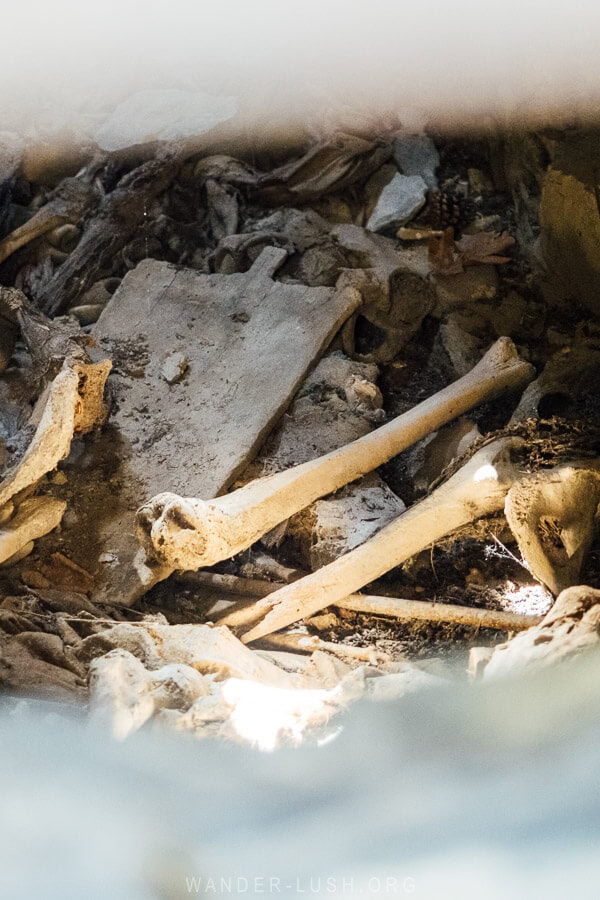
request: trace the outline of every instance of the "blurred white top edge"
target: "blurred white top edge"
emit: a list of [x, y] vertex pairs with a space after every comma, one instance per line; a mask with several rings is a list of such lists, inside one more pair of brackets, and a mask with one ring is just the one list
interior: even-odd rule
[[408, 130], [428, 125], [484, 128], [492, 120], [518, 125], [572, 121], [579, 117], [595, 118], [600, 94], [600, 4], [589, 1], [504, 0], [496, 5], [470, 0], [411, 0], [305, 0], [293, 3], [282, 0], [169, 0], [96, 0], [23, 0], [3, 12], [0, 60], [0, 132], [16, 132], [33, 141], [69, 128], [93, 136], [117, 107], [133, 96], [158, 91], [202, 92], [216, 98], [219, 108], [235, 105], [241, 129], [251, 123], [271, 131], [314, 121], [332, 127], [365, 117], [395, 115]]

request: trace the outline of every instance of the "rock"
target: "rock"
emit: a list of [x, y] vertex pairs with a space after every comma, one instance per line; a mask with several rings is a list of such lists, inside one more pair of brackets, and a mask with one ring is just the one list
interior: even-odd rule
[[534, 247], [538, 252], [538, 269], [541, 255], [541, 284], [545, 299], [553, 305], [576, 302], [587, 308], [596, 318], [600, 318], [600, 216], [597, 199], [597, 175], [596, 171], [597, 137], [593, 131], [570, 129], [549, 143], [551, 165], [543, 175], [539, 205], [540, 241]]
[[591, 398], [597, 397], [600, 386], [600, 351], [594, 338], [575, 339], [569, 346], [563, 347], [552, 355], [537, 378], [527, 386], [510, 422], [522, 421], [528, 418], [547, 417], [553, 415], [574, 414], [579, 406], [585, 415], [586, 402]]
[[440, 162], [439, 154], [431, 138], [425, 134], [408, 134], [397, 138], [393, 143], [393, 155], [400, 171], [407, 176], [420, 175], [429, 190], [437, 190], [438, 182], [436, 170]]
[[331, 562], [363, 542], [389, 522], [403, 513], [406, 507], [402, 500], [375, 474], [370, 474], [339, 492], [334, 497], [316, 501], [308, 510], [291, 520], [290, 531], [305, 543], [305, 534], [311, 534], [306, 550], [310, 569], [314, 571]]
[[236, 112], [236, 103], [231, 97], [213, 96], [200, 91], [192, 91], [173, 88], [169, 89], [150, 89], [137, 92], [119, 104], [102, 124], [96, 129], [95, 138], [98, 145], [103, 150], [112, 151], [124, 149], [133, 145], [155, 141], [175, 141], [200, 135], [209, 131], [219, 124], [232, 118]]
[[527, 313], [527, 301], [515, 291], [511, 290], [504, 296], [500, 302], [491, 304], [482, 309], [482, 313], [486, 315], [494, 328], [497, 336], [505, 335], [519, 341], [523, 332], [523, 322]]
[[358, 402], [355, 391], [357, 379], [363, 383], [363, 393], [370, 384], [376, 392], [377, 365], [353, 361], [338, 350], [323, 358], [303, 383], [288, 413], [266, 443], [256, 461], [243, 475], [243, 480], [294, 466], [329, 452], [367, 434], [372, 429], [371, 414], [368, 408]]
[[363, 213], [364, 221], [368, 221], [372, 214], [376, 206], [383, 189], [389, 184], [398, 173], [398, 167], [392, 163], [381, 166], [368, 180], [365, 186], [364, 193], [365, 204]]
[[166, 357], [161, 369], [161, 375], [168, 384], [173, 384], [181, 380], [189, 368], [189, 359], [183, 352], [175, 352]]
[[[314, 459], [367, 434], [379, 420], [381, 395], [375, 381], [379, 372], [376, 365], [351, 360], [338, 350], [325, 356], [305, 381], [287, 415], [266, 444], [257, 460], [244, 472], [244, 481]], [[306, 565], [315, 569], [357, 545], [405, 509], [404, 504], [376, 474], [372, 473], [329, 499], [319, 500], [287, 522], [287, 533]], [[277, 536], [283, 538], [285, 530]]]
[[469, 311], [458, 311], [447, 316], [442, 322], [436, 339], [441, 345], [450, 360], [455, 377], [461, 377], [469, 372], [480, 359], [487, 343], [485, 335], [481, 334], [482, 319], [475, 312], [475, 316], [469, 314]]
[[466, 415], [461, 417], [419, 443], [412, 449], [407, 452], [407, 471], [413, 480], [415, 489], [419, 491], [425, 491], [433, 481], [437, 479], [454, 458], [462, 456], [468, 449], [481, 435], [476, 425]]
[[435, 297], [431, 284], [411, 267], [403, 267], [403, 259], [399, 254], [398, 265], [391, 273], [383, 269], [356, 269], [344, 271], [337, 285], [351, 286], [361, 294], [363, 304], [349, 319], [342, 330], [342, 347], [348, 355], [366, 362], [386, 363], [395, 358], [412, 336], [417, 333], [424, 319], [435, 305]]
[[78, 320], [79, 324], [83, 327], [93, 324], [98, 320], [105, 306], [101, 304], [86, 304], [69, 308], [69, 314], [73, 316]]
[[[5, 691], [73, 703], [85, 697], [84, 680], [69, 668], [40, 659], [35, 649], [28, 645], [30, 632], [18, 636], [0, 635], [0, 688]], [[52, 642], [53, 635], [40, 634], [39, 641], [48, 639]], [[62, 643], [58, 637], [57, 642]]]
[[408, 176], [397, 174], [382, 190], [375, 208], [367, 224], [367, 229], [377, 232], [389, 228], [396, 228], [409, 222], [419, 211], [425, 203], [427, 186], [421, 175]]

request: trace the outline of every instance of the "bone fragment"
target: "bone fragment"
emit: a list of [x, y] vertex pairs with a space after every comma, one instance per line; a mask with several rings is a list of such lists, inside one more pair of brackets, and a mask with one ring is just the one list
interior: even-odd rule
[[539, 625], [503, 644], [496, 646], [483, 672], [484, 679], [514, 675], [524, 668], [541, 668], [565, 662], [593, 649], [597, 653], [600, 636], [600, 591], [590, 586], [576, 585], [562, 591]]
[[67, 456], [75, 432], [84, 433], [104, 418], [106, 410], [102, 398], [104, 383], [111, 366], [110, 360], [95, 364], [82, 364], [66, 365], [53, 381], [34, 411], [34, 418], [37, 414], [37, 407], [41, 410], [36, 432], [22, 460], [0, 483], [0, 509], [19, 492], [35, 484], [46, 474], [54, 469], [59, 462]]
[[65, 511], [67, 505], [65, 501], [47, 497], [36, 497], [24, 501], [18, 508], [14, 517], [0, 528], [0, 563], [11, 558], [32, 541], [46, 534], [59, 524]]
[[100, 200], [100, 191], [95, 185], [78, 178], [66, 178], [53, 193], [52, 197], [26, 222], [0, 241], [0, 264], [17, 250], [34, 240], [72, 222], [80, 222]]
[[121, 740], [137, 730], [161, 708], [187, 708], [200, 696], [209, 695], [208, 680], [190, 665], [170, 664], [154, 672], [147, 670], [139, 659], [125, 649], [116, 648], [90, 664], [89, 686], [90, 690], [89, 703], [91, 719], [101, 727], [107, 727], [114, 739]]
[[519, 358], [514, 344], [507, 338], [500, 338], [468, 374], [391, 422], [355, 441], [320, 458], [258, 480], [238, 490], [209, 502], [194, 498], [183, 498], [171, 493], [158, 494], [138, 511], [138, 537], [148, 556], [175, 569], [195, 569], [213, 564], [241, 552], [277, 525], [317, 499], [336, 490], [381, 465], [413, 443], [497, 393], [525, 385], [533, 376], [533, 367]]
[[523, 446], [523, 441], [515, 438], [505, 438], [493, 442], [476, 453], [468, 463], [428, 497], [414, 506], [363, 544], [321, 569], [273, 593], [257, 603], [255, 608], [257, 623], [241, 639], [248, 643], [287, 626], [332, 604], [337, 605], [348, 595], [371, 582], [442, 537], [480, 517], [502, 509], [506, 494], [518, 474], [510, 459], [511, 450]]
[[595, 519], [600, 501], [600, 468], [587, 468], [582, 466], [566, 465], [549, 470], [540, 471], [515, 483], [508, 493], [505, 505], [506, 518], [531, 573], [555, 595], [568, 587], [578, 583], [583, 560], [593, 540]]
[[[499, 610], [492, 610], [434, 602], [356, 593], [346, 596], [336, 605], [340, 608], [357, 612], [394, 618], [400, 621], [414, 621], [442, 622], [511, 631], [521, 631], [539, 623], [542, 616], [528, 615]], [[197, 583], [224, 593], [240, 596], [262, 598], [285, 585], [204, 572], [198, 572], [184, 577], [198, 579]], [[255, 604], [246, 599], [233, 604], [217, 618], [217, 624], [235, 628], [251, 623], [255, 616]], [[268, 641], [275, 637], [279, 640], [282, 635], [270, 635]]]

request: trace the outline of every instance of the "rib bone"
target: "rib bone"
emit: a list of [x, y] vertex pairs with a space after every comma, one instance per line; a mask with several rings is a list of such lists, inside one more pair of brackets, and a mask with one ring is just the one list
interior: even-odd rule
[[322, 496], [331, 493], [378, 467], [409, 446], [490, 397], [506, 390], [519, 388], [533, 378], [533, 367], [520, 359], [511, 339], [504, 337], [499, 339], [469, 373], [412, 409], [371, 433], [320, 458], [255, 481], [237, 490], [209, 502], [194, 498], [183, 498], [171, 493], [160, 493], [138, 510], [138, 536], [149, 558], [174, 569], [192, 570], [217, 563], [244, 550], [277, 525]]
[[371, 582], [442, 537], [480, 517], [502, 509], [507, 492], [519, 474], [510, 459], [511, 451], [524, 444], [519, 438], [502, 438], [479, 450], [469, 462], [429, 496], [415, 505], [360, 546], [319, 570], [271, 594], [255, 605], [256, 617], [261, 620], [241, 637], [245, 644], [285, 627], [330, 605], [339, 603], [347, 596]]

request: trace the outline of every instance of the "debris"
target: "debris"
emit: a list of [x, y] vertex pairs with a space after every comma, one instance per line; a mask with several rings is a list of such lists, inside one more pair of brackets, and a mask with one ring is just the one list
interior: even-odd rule
[[455, 243], [465, 267], [474, 264], [502, 264], [510, 261], [510, 257], [502, 255], [504, 251], [515, 244], [514, 238], [506, 232], [496, 233], [483, 231], [473, 234], [465, 234]]
[[20, 289], [0, 287], [0, 308], [3, 320], [17, 328], [30, 353], [35, 383], [39, 393], [66, 364], [73, 362], [90, 363], [86, 348], [90, 345], [89, 339], [81, 334], [77, 324], [72, 321], [51, 320], [38, 310], [34, 304], [30, 302]]
[[71, 307], [69, 311], [70, 315], [75, 317], [81, 326], [84, 327], [95, 323], [98, 319], [104, 309], [104, 305], [98, 304], [85, 304], [77, 306]]
[[138, 512], [138, 536], [149, 559], [156, 559], [169, 568], [193, 569], [212, 564], [240, 552], [282, 521], [319, 498], [373, 470], [399, 452], [488, 397], [510, 387], [514, 388], [527, 382], [533, 374], [532, 366], [520, 360], [511, 341], [504, 338], [496, 342], [472, 371], [461, 379], [386, 425], [342, 448], [310, 462], [261, 479], [211, 502], [193, 498], [183, 498], [171, 493], [161, 493], [146, 503]]
[[[4, 692], [65, 702], [70, 704], [81, 703], [85, 697], [85, 680], [69, 668], [41, 659], [33, 648], [28, 646], [29, 640], [23, 638], [23, 632], [17, 636], [0, 634], [0, 686]], [[51, 635], [42, 636], [51, 639]]]
[[309, 537], [307, 550], [309, 567], [313, 571], [331, 562], [339, 556], [356, 547], [390, 521], [405, 512], [406, 506], [377, 475], [372, 474], [342, 490], [330, 499], [317, 501], [303, 514], [291, 520], [289, 530], [293, 540], [298, 531], [304, 530]]
[[452, 312], [445, 316], [440, 325], [436, 339], [449, 360], [455, 377], [460, 377], [470, 371], [481, 355], [482, 348], [486, 345], [489, 331], [484, 320], [477, 310], [468, 308]]
[[145, 162], [122, 177], [114, 189], [104, 197], [95, 216], [87, 223], [80, 242], [49, 280], [41, 288], [36, 298], [41, 309], [49, 315], [54, 315], [80, 303], [83, 295], [106, 271], [110, 272], [116, 252], [123, 247], [143, 224], [150, 202], [165, 191], [180, 169], [187, 151], [178, 145], [168, 145], [154, 157]]
[[40, 399], [32, 417], [39, 422], [33, 438], [24, 456], [18, 464], [6, 473], [0, 484], [0, 508], [22, 491], [35, 485], [44, 475], [53, 470], [60, 461], [66, 457], [75, 434], [85, 434], [106, 419], [106, 407], [103, 400], [104, 384], [110, 368], [110, 362], [105, 360], [97, 364], [67, 364], [50, 385], [46, 394]]
[[12, 232], [0, 242], [0, 263], [4, 262], [15, 251], [39, 237], [55, 232], [58, 226], [81, 223], [100, 203], [100, 192], [86, 172], [82, 177], [65, 178], [49, 197], [47, 202], [23, 225]]
[[186, 373], [189, 367], [189, 359], [184, 353], [176, 351], [168, 355], [163, 364], [161, 371], [162, 376], [168, 384], [173, 384], [181, 380]]
[[456, 308], [461, 308], [479, 301], [492, 301], [497, 298], [498, 290], [498, 277], [495, 267], [490, 265], [469, 268], [465, 271], [458, 274], [446, 275], [439, 274], [432, 277], [432, 281], [435, 289], [436, 303], [431, 315], [441, 318], [446, 313]]
[[[243, 645], [225, 628], [202, 626], [167, 626], [143, 624], [138, 626], [120, 625], [85, 640], [76, 652], [79, 657], [92, 658], [90, 669], [90, 703], [92, 719], [108, 727], [115, 738], [123, 739], [163, 709], [171, 709], [174, 715], [162, 720], [180, 730], [191, 730], [198, 737], [218, 736], [258, 745], [262, 749], [273, 749], [281, 743], [298, 743], [306, 733], [322, 726], [338, 711], [364, 693], [365, 683], [362, 669], [345, 677], [347, 670], [344, 666], [340, 675], [334, 675], [331, 689], [322, 689], [323, 673], [288, 672]], [[263, 708], [263, 715], [257, 716], [257, 708]]]
[[409, 471], [416, 491], [426, 491], [431, 484], [438, 479], [446, 467], [450, 465], [453, 459], [460, 459], [481, 436], [479, 430], [469, 417], [463, 416], [426, 438], [415, 447], [413, 452], [409, 458]]
[[366, 226], [369, 230], [377, 232], [389, 229], [398, 228], [411, 220], [425, 204], [427, 186], [421, 175], [408, 175], [397, 174], [382, 190], [377, 203]]
[[456, 245], [454, 239], [454, 231], [453, 227], [447, 227], [439, 237], [434, 235], [429, 239], [428, 248], [428, 257], [433, 274], [452, 275], [458, 274], [464, 271], [464, 266], [460, 257], [456, 251]]

